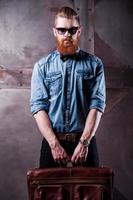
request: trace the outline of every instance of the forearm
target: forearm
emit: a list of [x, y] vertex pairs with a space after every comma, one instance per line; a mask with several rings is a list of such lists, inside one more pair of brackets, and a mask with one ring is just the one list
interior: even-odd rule
[[39, 129], [43, 136], [47, 141], [49, 144], [49, 145], [51, 148], [52, 155], [55, 161], [57, 162], [66, 164], [70, 159], [69, 157], [63, 148], [60, 144], [53, 131], [52, 128], [49, 118], [46, 112], [42, 110], [42, 111], [37, 112], [34, 116], [38, 125]]
[[47, 114], [44, 110], [42, 110], [38, 112], [34, 115], [35, 118], [40, 131], [44, 138], [46, 139], [49, 144], [51, 148], [55, 146], [58, 141], [53, 131], [49, 118]]
[[81, 162], [85, 162], [87, 158], [88, 152], [88, 146], [89, 142], [86, 147], [82, 141], [88, 140], [88, 142], [90, 141], [93, 136], [94, 136], [100, 121], [102, 115], [101, 111], [100, 113], [97, 109], [91, 109], [88, 114], [86, 121], [84, 130], [80, 139], [80, 141], [75, 149], [73, 154], [71, 160], [73, 163]]
[[101, 112], [96, 109], [91, 109], [88, 114], [86, 121], [84, 130], [82, 135], [81, 138], [81, 139], [85, 140], [83, 139], [89, 139], [89, 140], [94, 136], [99, 124], [102, 114]]

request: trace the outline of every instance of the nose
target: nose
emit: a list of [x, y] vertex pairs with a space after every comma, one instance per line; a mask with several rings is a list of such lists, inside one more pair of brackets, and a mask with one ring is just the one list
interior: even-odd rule
[[71, 35], [68, 30], [67, 30], [64, 35], [65, 35], [65, 37], [69, 36], [70, 38]]

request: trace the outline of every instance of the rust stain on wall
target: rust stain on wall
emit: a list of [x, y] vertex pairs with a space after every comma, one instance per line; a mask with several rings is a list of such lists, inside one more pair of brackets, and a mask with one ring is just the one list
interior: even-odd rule
[[95, 32], [94, 36], [95, 40], [95, 54], [99, 56], [103, 61], [105, 66], [114, 67], [118, 67], [127, 65], [128, 61], [127, 63], [126, 59], [119, 55], [117, 51], [111, 48], [105, 41], [101, 39], [97, 33]]
[[31, 69], [7, 69], [1, 68], [0, 71], [0, 89], [3, 88], [30, 88], [30, 83], [32, 71]]

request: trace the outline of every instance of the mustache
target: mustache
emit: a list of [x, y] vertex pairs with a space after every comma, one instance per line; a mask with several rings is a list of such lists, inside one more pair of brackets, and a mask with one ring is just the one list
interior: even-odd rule
[[67, 41], [72, 42], [72, 39], [70, 38], [66, 38], [62, 40], [64, 41], [62, 42]]

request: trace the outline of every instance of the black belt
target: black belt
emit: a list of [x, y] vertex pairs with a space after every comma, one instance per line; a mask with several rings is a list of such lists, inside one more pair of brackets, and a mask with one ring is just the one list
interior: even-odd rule
[[75, 142], [79, 141], [80, 137], [81, 137], [81, 133], [56, 133], [57, 138], [60, 140], [66, 141], [69, 142]]

